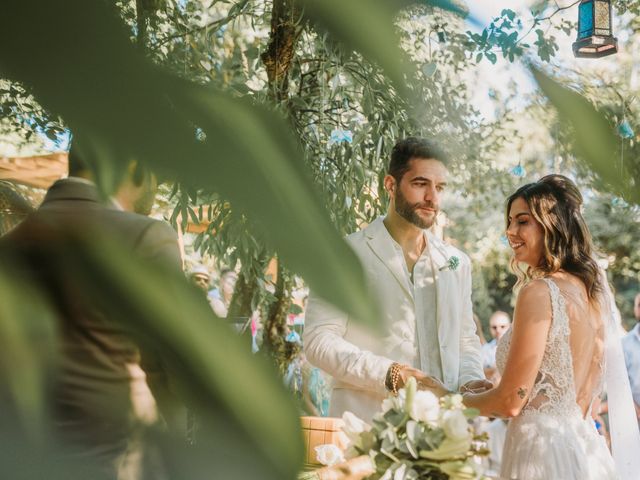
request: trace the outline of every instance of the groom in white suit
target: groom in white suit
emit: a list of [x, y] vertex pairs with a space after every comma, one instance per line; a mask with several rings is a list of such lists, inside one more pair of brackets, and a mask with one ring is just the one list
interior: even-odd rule
[[348, 237], [348, 241], [361, 260], [371, 287], [381, 306], [384, 323], [383, 335], [376, 335], [314, 295], [310, 296], [305, 317], [304, 346], [308, 360], [334, 377], [330, 416], [341, 416], [344, 411], [351, 411], [367, 422], [380, 408], [381, 402], [393, 388], [401, 388], [410, 377], [416, 377], [420, 386], [442, 393], [448, 391], [485, 389], [492, 385], [484, 379], [479, 340], [472, 314], [470, 260], [463, 252], [441, 241], [427, 230], [432, 226], [439, 211], [441, 197], [447, 186], [446, 157], [437, 146], [424, 139], [409, 137], [397, 143], [394, 147], [384, 185], [391, 198], [387, 215]]

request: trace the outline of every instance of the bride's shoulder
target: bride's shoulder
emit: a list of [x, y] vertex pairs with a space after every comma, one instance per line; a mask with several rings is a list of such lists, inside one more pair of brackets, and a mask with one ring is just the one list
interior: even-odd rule
[[525, 284], [519, 291], [519, 295], [545, 294], [548, 295], [549, 291], [548, 281], [543, 278], [537, 278], [539, 279], [534, 279]]
[[522, 305], [526, 305], [528, 304], [541, 306], [550, 303], [549, 287], [547, 283], [544, 279], [535, 279], [523, 286], [518, 293], [517, 300], [517, 304]]

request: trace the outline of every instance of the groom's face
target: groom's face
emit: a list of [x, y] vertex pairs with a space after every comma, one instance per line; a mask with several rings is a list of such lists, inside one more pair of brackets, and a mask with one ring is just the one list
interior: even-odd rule
[[448, 171], [442, 162], [432, 159], [415, 158], [409, 161], [409, 169], [398, 182], [393, 181], [393, 188], [391, 192], [396, 212], [407, 221], [420, 228], [424, 229], [432, 226], [439, 211], [441, 199], [447, 185]]

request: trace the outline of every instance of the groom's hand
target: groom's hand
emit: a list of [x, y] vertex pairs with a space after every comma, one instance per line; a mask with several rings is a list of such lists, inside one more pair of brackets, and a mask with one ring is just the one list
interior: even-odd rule
[[448, 390], [440, 380], [427, 374], [420, 370], [409, 366], [405, 366], [399, 371], [399, 375], [397, 387], [399, 389], [403, 388], [411, 377], [415, 377], [419, 389], [424, 390], [429, 390], [437, 396], [439, 397], [451, 392]]
[[418, 382], [423, 378], [428, 376], [425, 373], [418, 369], [408, 366], [404, 366], [399, 372], [399, 376], [397, 388], [399, 389], [403, 388], [411, 377], [415, 377]]
[[481, 393], [485, 391], [489, 390], [493, 388], [493, 383], [485, 379], [475, 380], [466, 383], [460, 387], [460, 393]]
[[441, 397], [451, 392], [447, 389], [443, 382], [436, 378], [425, 374], [422, 378], [417, 378], [418, 386], [419, 390], [426, 390], [430, 391], [436, 395], [437, 397]]

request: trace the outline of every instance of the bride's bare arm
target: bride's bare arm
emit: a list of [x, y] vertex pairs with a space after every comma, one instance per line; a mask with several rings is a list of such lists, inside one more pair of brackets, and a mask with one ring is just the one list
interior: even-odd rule
[[464, 395], [464, 403], [469, 407], [480, 409], [481, 415], [506, 418], [517, 416], [525, 405], [533, 386], [541, 364], [552, 319], [552, 310], [549, 289], [545, 282], [541, 280], [536, 280], [522, 288], [518, 296], [514, 313], [514, 319], [511, 336], [511, 343], [503, 376], [497, 388], [478, 394], [468, 393]]

